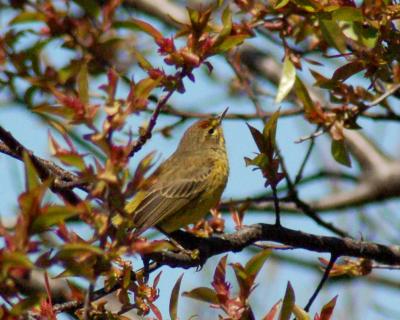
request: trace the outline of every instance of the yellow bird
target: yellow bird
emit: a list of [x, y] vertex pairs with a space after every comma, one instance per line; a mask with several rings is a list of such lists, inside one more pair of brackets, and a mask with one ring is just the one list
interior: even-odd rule
[[176, 150], [149, 178], [150, 183], [140, 190], [135, 196], [125, 207], [127, 213], [132, 214], [137, 236], [149, 228], [156, 227], [162, 232], [169, 233], [177, 230], [189, 224], [197, 222], [207, 214], [209, 210], [217, 205], [227, 182], [229, 171], [229, 167], [221, 121], [227, 112], [228, 108], [219, 116], [195, 122], [184, 134]]

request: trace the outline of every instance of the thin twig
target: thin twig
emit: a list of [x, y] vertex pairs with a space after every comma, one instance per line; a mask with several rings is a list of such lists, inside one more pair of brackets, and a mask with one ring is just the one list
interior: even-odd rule
[[91, 304], [93, 291], [94, 289], [94, 284], [92, 281], [89, 285], [85, 298], [84, 305], [83, 314], [83, 318], [84, 320], [88, 320], [91, 318], [90, 315]]
[[167, 103], [169, 99], [175, 91], [176, 89], [174, 88], [169, 91], [159, 102], [154, 110], [148, 125], [145, 132], [141, 135], [135, 143], [129, 155], [129, 157], [133, 157], [133, 155], [141, 149], [147, 141], [147, 140], [151, 138], [152, 134], [152, 131], [156, 124], [159, 115], [161, 110]]
[[301, 164], [298, 172], [295, 178], [294, 184], [295, 186], [299, 183], [302, 178], [305, 167], [311, 155], [313, 149], [315, 145], [315, 140], [312, 138], [310, 141], [310, 143], [308, 149], [304, 158]]
[[289, 191], [289, 196], [295, 204], [297, 208], [301, 210], [305, 214], [313, 220], [319, 225], [342, 237], [347, 237], [352, 238], [347, 232], [336, 227], [331, 223], [326, 222], [318, 216], [316, 212], [312, 210], [308, 204], [304, 202], [298, 197], [298, 193], [288, 173], [285, 162], [283, 158], [280, 153], [279, 149], [277, 149], [277, 153], [279, 158], [282, 170], [284, 174]]
[[312, 139], [312, 140], [321, 135], [324, 133], [325, 133], [326, 129], [321, 129], [309, 135], [301, 137], [293, 142], [297, 143], [295, 144], [301, 143], [308, 140]]
[[331, 255], [329, 262], [321, 279], [316, 289], [313, 294], [310, 298], [307, 304], [304, 309], [307, 313], [309, 311], [312, 304], [315, 300], [322, 288], [324, 284], [327, 280], [329, 276], [329, 274], [334, 265], [334, 264], [338, 257], [336, 255], [332, 254]]

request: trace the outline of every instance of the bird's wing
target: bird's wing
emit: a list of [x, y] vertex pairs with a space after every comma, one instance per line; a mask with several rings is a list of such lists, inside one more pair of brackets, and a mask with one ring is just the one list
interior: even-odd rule
[[200, 194], [207, 186], [207, 179], [210, 173], [210, 169], [206, 169], [189, 172], [188, 177], [175, 178], [171, 177], [170, 182], [157, 184], [152, 187], [134, 211], [134, 223], [137, 229], [136, 234], [139, 234], [143, 232], [147, 229], [156, 225], [167, 217], [181, 209]]

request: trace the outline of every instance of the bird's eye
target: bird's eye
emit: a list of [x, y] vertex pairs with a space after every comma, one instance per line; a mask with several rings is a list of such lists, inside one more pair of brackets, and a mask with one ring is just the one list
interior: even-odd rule
[[213, 135], [215, 131], [214, 128], [212, 128], [208, 130], [208, 133], [211, 135]]

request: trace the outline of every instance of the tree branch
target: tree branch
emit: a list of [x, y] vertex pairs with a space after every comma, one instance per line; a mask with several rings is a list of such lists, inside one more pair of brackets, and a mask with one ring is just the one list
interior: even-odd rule
[[238, 252], [258, 241], [271, 241], [315, 252], [328, 253], [337, 257], [346, 256], [370, 259], [389, 265], [396, 265], [400, 264], [400, 247], [391, 247], [380, 244], [364, 241], [359, 241], [346, 238], [342, 239], [336, 237], [320, 236], [269, 224], [255, 224], [250, 226], [247, 226], [232, 234], [226, 234], [222, 236], [215, 236], [208, 238], [200, 238], [188, 233], [182, 231], [178, 231], [171, 234], [171, 237], [178, 241], [186, 248], [191, 250], [198, 249], [200, 254], [197, 259], [181, 253], [169, 252], [154, 252], [147, 256], [160, 264], [175, 267], [187, 268], [201, 266], [209, 258], [215, 255], [227, 252]]
[[19, 160], [22, 160], [23, 152], [27, 153], [36, 169], [41, 180], [45, 180], [50, 178], [54, 178], [51, 188], [52, 192], [59, 194], [67, 201], [72, 204], [76, 204], [80, 202], [79, 197], [73, 192], [71, 187], [67, 188], [61, 187], [66, 182], [73, 182], [78, 181], [78, 177], [49, 161], [36, 157], [33, 152], [27, 149], [7, 131], [2, 127], [0, 125], [0, 139], [5, 143], [0, 145], [0, 151], [13, 157]]

